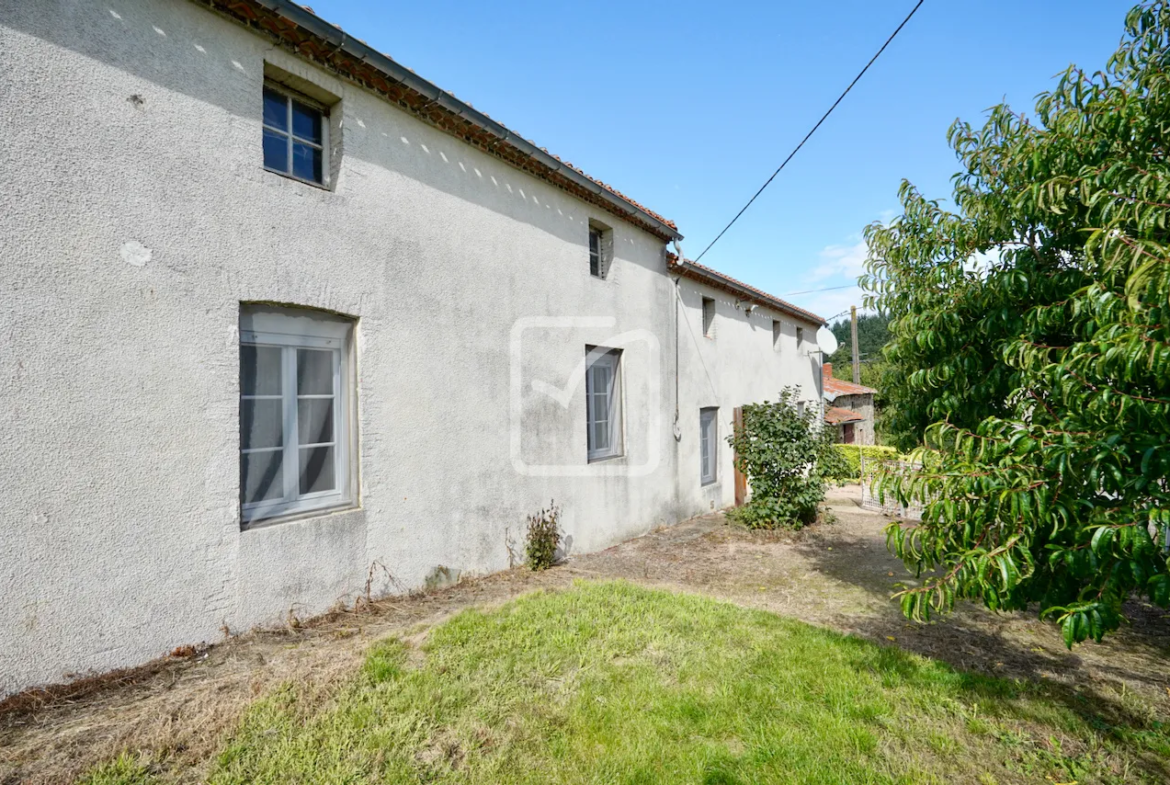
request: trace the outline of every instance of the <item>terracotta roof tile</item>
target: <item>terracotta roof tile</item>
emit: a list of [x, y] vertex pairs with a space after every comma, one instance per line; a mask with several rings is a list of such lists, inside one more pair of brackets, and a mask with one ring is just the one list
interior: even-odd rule
[[839, 407], [832, 407], [826, 410], [824, 418], [825, 422], [833, 425], [837, 425], [852, 422], [857, 422], [866, 420], [864, 416], [854, 411]]
[[855, 395], [876, 394], [878, 390], [861, 385], [841, 380], [834, 378], [828, 377], [823, 380], [823, 388], [825, 393], [829, 393], [835, 395]]

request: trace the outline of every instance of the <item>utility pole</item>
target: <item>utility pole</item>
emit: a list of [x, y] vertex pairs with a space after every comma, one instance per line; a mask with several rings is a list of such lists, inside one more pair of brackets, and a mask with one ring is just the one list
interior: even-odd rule
[[851, 323], [852, 345], [852, 374], [854, 384], [860, 384], [860, 365], [858, 335], [858, 330], [857, 311], [856, 306], [851, 306]]

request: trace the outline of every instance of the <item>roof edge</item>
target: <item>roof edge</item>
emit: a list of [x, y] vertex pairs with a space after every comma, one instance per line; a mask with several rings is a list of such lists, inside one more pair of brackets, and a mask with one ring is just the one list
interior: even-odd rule
[[798, 307], [779, 298], [743, 283], [725, 274], [690, 260], [679, 261], [677, 256], [668, 253], [667, 258], [668, 270], [689, 278], [723, 289], [755, 303], [781, 311], [822, 327], [828, 323], [824, 318]]
[[[248, 0], [325, 41], [337, 52], [343, 52], [350, 57], [379, 71], [385, 76], [426, 99], [429, 106], [435, 105], [495, 138], [500, 142], [607, 203], [611, 211], [668, 240], [679, 240], [684, 236], [668, 221], [588, 176], [427, 80], [312, 12], [290, 0]], [[223, 0], [200, 0], [202, 4], [221, 10], [225, 10]], [[306, 57], [305, 53], [297, 51], [298, 56]]]

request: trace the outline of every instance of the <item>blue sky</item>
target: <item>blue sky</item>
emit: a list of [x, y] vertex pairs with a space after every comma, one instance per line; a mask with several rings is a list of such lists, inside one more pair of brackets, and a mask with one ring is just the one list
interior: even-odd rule
[[[914, 0], [838, 0], [834, 2], [592, 2], [406, 3], [390, 5], [373, 0], [310, 0], [316, 12], [528, 138], [678, 223], [687, 257], [695, 257], [768, 177], [914, 5]], [[1071, 62], [1096, 70], [1116, 47], [1131, 0], [928, 0], [835, 113], [702, 262], [829, 318], [860, 299], [855, 289], [794, 294], [854, 282], [865, 255], [860, 233], [866, 224], [895, 214], [900, 179], [907, 178], [932, 198], [948, 198], [956, 161], [945, 140], [946, 129], [957, 116], [976, 124], [1001, 99], [1031, 113], [1034, 98]]]

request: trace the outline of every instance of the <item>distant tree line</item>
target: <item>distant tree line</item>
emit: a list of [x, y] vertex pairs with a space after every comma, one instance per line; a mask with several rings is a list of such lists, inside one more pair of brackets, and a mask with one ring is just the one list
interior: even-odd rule
[[[874, 402], [881, 405], [881, 377], [886, 367], [881, 351], [891, 337], [888, 327], [889, 318], [880, 314], [863, 314], [858, 316], [858, 330], [859, 352], [861, 360], [861, 383], [880, 391]], [[828, 359], [833, 365], [833, 377], [846, 381], [852, 381], [852, 353], [850, 320], [848, 318], [832, 324], [830, 328], [839, 342], [839, 348]]]

